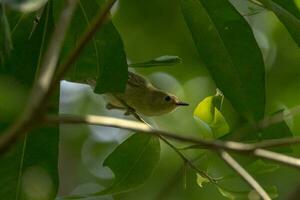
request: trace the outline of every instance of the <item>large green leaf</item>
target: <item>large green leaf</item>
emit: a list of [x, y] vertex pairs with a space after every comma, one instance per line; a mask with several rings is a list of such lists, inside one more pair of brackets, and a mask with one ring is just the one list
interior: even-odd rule
[[[97, 82], [95, 90], [96, 93], [115, 92], [122, 92], [125, 88], [127, 81], [127, 63], [122, 41], [118, 32], [110, 20], [102, 27], [101, 31], [98, 31], [91, 42], [87, 46], [84, 51], [74, 65], [67, 76], [67, 79], [77, 82], [86, 82], [87, 79], [97, 79]], [[67, 35], [63, 53], [63, 57], [73, 48], [75, 47], [83, 33], [90, 24], [92, 20], [97, 14], [101, 5], [103, 4], [103, 0], [97, 2], [94, 0], [80, 0], [74, 15], [69, 32]], [[55, 1], [55, 11], [57, 14], [63, 4], [63, 1]]]
[[295, 3], [295, 1], [291, 0], [259, 0], [263, 5], [273, 12], [287, 29], [296, 43], [300, 46], [300, 12]]
[[184, 17], [190, 31], [199, 54], [210, 72], [218, 87], [230, 101], [235, 109], [243, 116], [250, 120], [256, 120], [262, 118], [264, 114], [265, 104], [265, 77], [264, 66], [262, 56], [254, 37], [250, 27], [244, 19], [228, 1], [220, 0], [181, 0], [181, 6]]
[[143, 184], [152, 173], [154, 169], [158, 163], [160, 156], [160, 146], [158, 137], [148, 135], [140, 134], [135, 134], [128, 139], [116, 148], [107, 158], [104, 163], [104, 165], [110, 168], [114, 172], [115, 176], [114, 182], [112, 186], [99, 193], [100, 195], [107, 194], [112, 194], [124, 192], [134, 189], [139, 186]]
[[103, 26], [101, 30], [97, 36], [96, 43], [99, 50], [100, 68], [98, 73], [97, 82], [94, 92], [99, 94], [103, 93], [112, 92], [123, 92], [126, 86], [128, 78], [128, 68], [127, 61], [124, 49], [122, 40], [118, 32], [112, 23], [113, 22], [109, 22]]
[[[38, 128], [19, 140], [9, 151], [0, 157], [0, 193], [1, 199], [12, 199], [16, 200], [23, 199], [54, 199], [58, 186], [58, 172], [57, 168], [58, 160], [58, 126], [51, 126], [53, 127]], [[13, 37], [14, 41], [14, 49], [6, 60], [5, 66], [0, 66], [0, 75], [7, 76], [28, 88], [31, 87], [43, 52], [44, 52], [48, 39], [53, 28], [52, 6], [46, 6], [44, 10], [39, 24], [35, 27], [33, 33], [32, 31], [34, 16], [30, 15], [25, 17], [19, 22], [19, 26], [15, 30], [15, 36], [23, 36], [20, 38]], [[52, 107], [49, 113], [58, 113], [58, 95], [52, 102]], [[0, 126], [1, 132], [8, 126], [8, 123], [4, 124], [1, 120]]]

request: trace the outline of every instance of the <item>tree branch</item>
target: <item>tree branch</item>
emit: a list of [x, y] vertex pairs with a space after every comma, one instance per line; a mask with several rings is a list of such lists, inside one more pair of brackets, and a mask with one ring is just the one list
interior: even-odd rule
[[[214, 140], [214, 141], [191, 137], [183, 136], [182, 135], [187, 135], [186, 133], [181, 135], [170, 132], [152, 128], [147, 125], [143, 123], [129, 120], [108, 117], [89, 115], [83, 117], [71, 115], [63, 115], [61, 116], [48, 116], [44, 119], [46, 123], [56, 123], [81, 124], [85, 124], [105, 126], [126, 129], [158, 136], [168, 138], [179, 141], [193, 144], [192, 147], [195, 148], [205, 148], [215, 150], [220, 150], [233, 151], [245, 154], [249, 154], [266, 159], [281, 163], [286, 165], [295, 167], [300, 168], [300, 159], [277, 153], [263, 149], [265, 146], [270, 147], [274, 147], [270, 144], [275, 144], [277, 147], [281, 139], [271, 140], [269, 145], [268, 140], [261, 142], [249, 144], [245, 143], [228, 141]], [[283, 144], [288, 145], [285, 140]], [[300, 141], [300, 137], [295, 138]]]
[[230, 154], [223, 150], [220, 150], [219, 153], [220, 157], [233, 169], [252, 187], [264, 200], [271, 200], [271, 199], [264, 189], [260, 185], [242, 166], [233, 158]]
[[44, 57], [41, 67], [40, 75], [34, 85], [28, 102], [23, 113], [20, 116], [0, 137], [0, 154], [4, 153], [11, 145], [15, 143], [20, 136], [25, 134], [34, 126], [38, 124], [39, 120], [43, 114], [45, 104], [58, 85], [61, 79], [79, 56], [88, 42], [92, 39], [94, 34], [102, 27], [108, 15], [111, 8], [117, 0], [109, 0], [105, 3], [98, 16], [94, 20], [81, 38], [78, 45], [71, 52], [64, 63], [58, 68], [58, 72], [54, 78], [53, 77], [55, 72], [60, 50], [68, 27], [70, 23], [77, 1], [78, 0], [66, 0], [67, 3], [61, 14], [58, 24], [51, 38], [49, 47]]
[[300, 166], [300, 159], [289, 156], [279, 153], [271, 151], [270, 151], [263, 149], [257, 149], [253, 151], [253, 155], [255, 155], [255, 156], [270, 160], [287, 165], [293, 167], [298, 168], [299, 170]]
[[32, 91], [24, 111], [22, 113], [15, 123], [8, 128], [0, 137], [0, 154], [6, 151], [11, 145], [15, 143], [18, 138], [22, 135], [26, 134], [38, 120], [39, 117], [42, 113], [44, 105], [44, 98], [50, 88], [50, 84], [54, 74], [56, 67], [60, 51], [66, 32], [71, 20], [76, 4], [77, 0], [68, 0], [61, 14], [60, 19], [52, 36], [47, 50], [40, 68], [39, 75], [33, 85]]

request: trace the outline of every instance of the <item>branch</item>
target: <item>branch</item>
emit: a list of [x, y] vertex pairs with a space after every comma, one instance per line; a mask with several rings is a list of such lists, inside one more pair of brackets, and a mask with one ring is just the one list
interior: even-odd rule
[[49, 47], [44, 57], [41, 67], [40, 75], [34, 85], [27, 105], [24, 111], [14, 124], [9, 127], [0, 137], [0, 154], [5, 152], [8, 148], [16, 142], [19, 137], [25, 134], [34, 126], [38, 124], [40, 117], [43, 113], [44, 107], [50, 96], [55, 90], [61, 79], [79, 56], [87, 44], [93, 37], [97, 30], [101, 28], [105, 21], [111, 8], [117, 0], [109, 0], [105, 3], [98, 16], [94, 20], [82, 37], [81, 37], [78, 45], [71, 52], [64, 63], [58, 68], [58, 72], [54, 78], [53, 77], [56, 70], [57, 62], [66, 31], [70, 23], [76, 4], [77, 0], [66, 0], [67, 3], [61, 14], [60, 19], [50, 41]]
[[[57, 123], [80, 124], [85, 124], [105, 126], [126, 129], [167, 138], [179, 141], [194, 144], [189, 148], [205, 148], [214, 150], [218, 150], [235, 151], [239, 153], [249, 154], [266, 159], [281, 163], [287, 165], [300, 168], [300, 159], [277, 153], [263, 149], [261, 148], [267, 147], [271, 147], [278, 146], [282, 140], [285, 145], [289, 145], [284, 139], [280, 139], [272, 140], [268, 144], [268, 140], [261, 142], [251, 144], [229, 141], [214, 140], [214, 141], [191, 137], [183, 136], [188, 134], [175, 134], [171, 132], [161, 130], [152, 128], [147, 125], [143, 123], [129, 120], [108, 117], [89, 115], [83, 117], [71, 115], [62, 115], [60, 116], [48, 116], [44, 119], [46, 123], [52, 123], [57, 124]], [[298, 141], [300, 141], [300, 137], [294, 138]]]
[[56, 67], [60, 51], [66, 32], [71, 20], [76, 4], [77, 0], [68, 0], [61, 14], [60, 19], [52, 36], [47, 50], [40, 68], [39, 75], [37, 79], [34, 83], [28, 102], [23, 112], [14, 124], [9, 127], [0, 137], [0, 154], [7, 150], [11, 145], [15, 143], [20, 136], [26, 134], [36, 122], [43, 110], [44, 104], [44, 98], [50, 87], [50, 84], [54, 74]]
[[[176, 147], [161, 135], [159, 134], [158, 133], [158, 137], [166, 144], [176, 152], [184, 162], [184, 166], [186, 164], [188, 165], [203, 177], [207, 178], [211, 183], [217, 184], [216, 181], [205, 172], [201, 170], [196, 166], [195, 166], [191, 160], [190, 160]], [[143, 123], [148, 126], [148, 127], [152, 129], [152, 126], [149, 124], [135, 112], [132, 113], [137, 120]], [[122, 102], [125, 107], [130, 108], [125, 102]]]
[[58, 71], [56, 77], [52, 83], [51, 87], [49, 91], [49, 94], [53, 91], [60, 81], [61, 79], [75, 62], [78, 58], [86, 46], [93, 38], [93, 37], [97, 31], [99, 31], [104, 24], [109, 14], [110, 10], [117, 0], [107, 0], [106, 2], [98, 13], [98, 14], [93, 20], [90, 25], [84, 33], [83, 35], [78, 42], [76, 46], [68, 55], [65, 62], [60, 66], [58, 67]]
[[[134, 115], [140, 122], [114, 118], [109, 117], [93, 116], [78, 117], [74, 116], [60, 116], [62, 117], [49, 116], [45, 119], [46, 122], [55, 123], [72, 123], [76, 124], [79, 123], [83, 123], [95, 125], [99, 125], [132, 130], [145, 133], [151, 134], [157, 136], [176, 152], [182, 159], [182, 160], [198, 173], [202, 176], [207, 178], [213, 183], [217, 184], [215, 180], [209, 176], [204, 172], [200, 170], [181, 152], [172, 144], [167, 140], [163, 137], [167, 137], [169, 138], [187, 142], [195, 142], [196, 139], [189, 138], [175, 135], [176, 134], [166, 132], [152, 128], [152, 127], [145, 123], [143, 119], [137, 114], [133, 113]], [[220, 154], [223, 159], [235, 170], [263, 197], [263, 199], [270, 199], [267, 194], [259, 184], [225, 151], [220, 149], [223, 147], [218, 145], [221, 144], [212, 142], [209, 144], [216, 149], [214, 150], [220, 150]], [[202, 143], [208, 145], [208, 141], [197, 139], [197, 141]], [[262, 152], [258, 151], [256, 156], [264, 155]], [[230, 146], [228, 147], [231, 151]], [[241, 145], [246, 145], [245, 143]]]
[[287, 165], [293, 167], [298, 168], [299, 170], [300, 166], [300, 159], [293, 157], [289, 156], [279, 153], [270, 151], [263, 149], [257, 149], [253, 151], [253, 155], [255, 155], [255, 156], [270, 160]]
[[252, 187], [264, 200], [271, 200], [271, 199], [264, 189], [260, 186], [260, 185], [245, 169], [229, 154], [225, 151], [221, 150], [219, 152], [220, 157], [233, 169]]
[[[272, 200], [256, 180], [243, 168], [239, 165], [240, 164], [233, 159], [226, 151], [220, 149], [219, 153], [221, 158], [231, 167], [252, 187], [264, 200]], [[210, 182], [215, 184], [218, 185], [218, 183], [206, 173], [193, 164], [189, 159], [185, 157], [185, 155], [166, 139], [160, 135], [158, 137], [163, 141], [170, 147], [180, 156], [182, 160], [203, 177], [207, 178]], [[134, 116], [140, 121], [151, 127], [151, 126], [146, 123], [138, 114], [134, 112]]]

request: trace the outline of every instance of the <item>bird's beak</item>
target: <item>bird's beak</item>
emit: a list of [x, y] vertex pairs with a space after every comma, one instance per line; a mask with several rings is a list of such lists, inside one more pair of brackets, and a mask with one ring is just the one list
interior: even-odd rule
[[190, 104], [183, 102], [176, 102], [175, 104], [178, 106], [188, 106]]

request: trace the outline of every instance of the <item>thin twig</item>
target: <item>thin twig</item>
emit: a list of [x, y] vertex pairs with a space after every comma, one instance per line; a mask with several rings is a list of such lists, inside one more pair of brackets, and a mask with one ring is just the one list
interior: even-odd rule
[[[216, 181], [205, 172], [201, 170], [190, 161], [181, 151], [165, 138], [161, 135], [157, 135], [161, 140], [177, 153], [184, 162], [184, 164], [190, 165], [189, 166], [203, 177], [207, 178], [211, 183], [216, 183]], [[152, 129], [152, 126], [149, 124], [135, 112], [132, 113], [137, 120], [143, 123]]]
[[242, 166], [233, 158], [230, 154], [223, 150], [220, 150], [219, 153], [220, 157], [233, 169], [252, 187], [264, 200], [271, 200], [271, 199], [264, 189], [260, 185]]
[[[272, 200], [269, 196], [256, 180], [232, 157], [227, 152], [223, 150], [219, 150], [219, 154], [221, 158], [245, 180], [264, 200]], [[173, 144], [163, 137], [163, 136], [159, 135], [158, 137], [177, 153], [181, 158], [181, 159], [185, 162], [183, 163], [188, 165], [203, 177], [207, 178], [210, 182], [215, 184], [218, 185], [216, 181], [205, 172], [201, 170], [197, 167], [179, 150]], [[134, 112], [134, 116], [140, 121], [145, 123], [146, 124], [150, 127], [138, 114]]]

